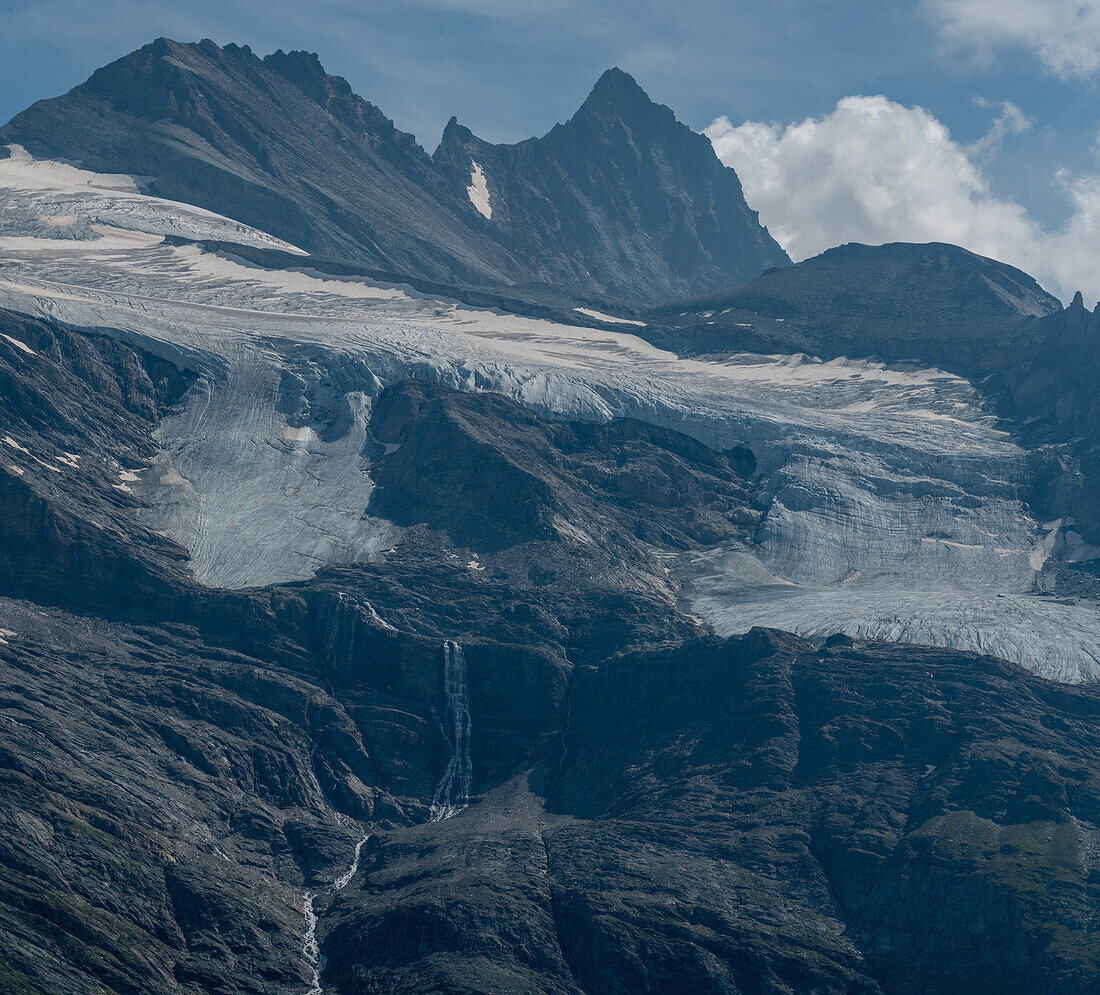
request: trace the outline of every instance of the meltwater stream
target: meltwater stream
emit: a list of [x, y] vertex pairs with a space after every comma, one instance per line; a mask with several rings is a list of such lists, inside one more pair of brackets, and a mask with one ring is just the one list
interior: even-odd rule
[[[303, 937], [302, 953], [307, 965], [312, 971], [311, 984], [306, 995], [323, 995], [321, 976], [325, 966], [325, 958], [321, 952], [317, 934], [318, 917], [313, 905], [318, 893], [311, 891], [306, 891], [303, 896], [302, 908], [306, 923], [306, 930]], [[364, 832], [354, 849], [353, 858], [347, 871], [338, 877], [327, 890], [329, 894], [335, 895], [349, 884], [358, 870], [363, 846], [369, 838], [369, 833]], [[338, 822], [351, 824], [351, 820], [336, 812]]]
[[449, 818], [467, 806], [472, 779], [472, 763], [470, 749], [471, 719], [469, 709], [469, 692], [466, 660], [461, 645], [448, 640], [444, 645], [445, 724], [449, 720], [451, 731], [448, 737], [451, 743], [452, 753], [433, 797], [430, 821], [435, 822]]
[[[302, 910], [306, 926], [303, 936], [302, 953], [307, 966], [311, 971], [311, 983], [306, 995], [323, 995], [321, 977], [326, 963], [317, 936], [318, 919], [314, 906], [318, 893], [307, 889], [303, 894]], [[361, 830], [361, 836], [355, 846], [352, 859], [347, 870], [333, 881], [322, 893], [333, 896], [345, 888], [355, 876], [359, 866], [362, 848], [371, 835], [349, 817], [336, 810], [322, 788], [313, 765], [313, 755], [311, 751], [308, 769], [314, 788], [331, 812], [336, 823], [344, 828]]]

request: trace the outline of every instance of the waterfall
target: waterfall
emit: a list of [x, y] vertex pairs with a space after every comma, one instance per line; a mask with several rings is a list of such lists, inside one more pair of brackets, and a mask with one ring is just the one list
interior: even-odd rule
[[306, 892], [303, 897], [303, 911], [307, 928], [303, 938], [302, 954], [307, 964], [312, 970], [311, 986], [305, 995], [323, 995], [323, 990], [321, 986], [321, 972], [324, 966], [324, 959], [321, 953], [316, 933], [318, 921], [313, 905], [315, 897], [314, 892]]
[[434, 795], [431, 807], [430, 821], [441, 821], [454, 815], [467, 806], [472, 777], [472, 763], [470, 751], [471, 724], [467, 667], [462, 647], [455, 642], [447, 641], [444, 645], [444, 682], [446, 699], [445, 706], [444, 734], [449, 723], [452, 733], [448, 736], [451, 746], [451, 755]]

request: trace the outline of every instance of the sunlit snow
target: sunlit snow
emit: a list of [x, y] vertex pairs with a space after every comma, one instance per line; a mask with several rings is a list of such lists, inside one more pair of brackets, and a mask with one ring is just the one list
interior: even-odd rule
[[[394, 525], [365, 515], [372, 488], [367, 427], [372, 402], [384, 385], [409, 376], [466, 390], [502, 392], [545, 414], [593, 421], [628, 416], [682, 431], [714, 447], [749, 446], [759, 459], [766, 515], [752, 542], [671, 561], [689, 609], [728, 633], [763, 623], [819, 636], [837, 632], [988, 651], [1063, 680], [1100, 679], [1100, 618], [1093, 605], [1059, 603], [1034, 593], [1036, 571], [1053, 547], [1048, 532], [1029, 517], [1020, 497], [1028, 481], [1025, 455], [987, 413], [968, 382], [940, 371], [801, 356], [740, 355], [723, 362], [681, 359], [631, 334], [480, 310], [364, 280], [336, 279], [308, 270], [274, 272], [158, 237], [172, 232], [196, 239], [272, 245], [278, 241], [236, 222], [93, 180], [59, 188], [58, 171], [22, 162], [0, 173], [0, 238], [0, 295], [0, 307], [106, 330], [195, 370], [199, 378], [180, 408], [158, 426], [161, 453], [138, 481], [121, 481], [150, 506], [141, 514], [188, 548], [195, 577], [212, 586], [235, 587], [305, 579], [325, 564], [383, 557], [398, 536]], [[291, 393], [323, 378], [345, 409], [339, 430], [287, 415]], [[78, 237], [58, 238], [46, 219], [64, 215]]]
[[486, 178], [482, 168], [477, 162], [472, 161], [471, 182], [467, 189], [468, 196], [475, 209], [487, 219], [492, 219], [492, 210]]

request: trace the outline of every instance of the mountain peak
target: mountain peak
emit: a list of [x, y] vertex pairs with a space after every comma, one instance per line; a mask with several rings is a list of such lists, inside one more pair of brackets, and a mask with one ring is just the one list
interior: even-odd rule
[[[602, 74], [579, 112], [547, 135], [511, 146], [486, 143], [452, 119], [433, 157], [339, 76], [328, 74], [315, 52], [278, 50], [262, 59], [245, 46], [161, 39], [111, 64], [62, 97], [39, 103], [0, 129], [0, 145], [19, 143], [39, 157], [82, 161], [84, 168], [149, 176], [149, 191], [237, 218], [311, 252], [342, 257], [382, 271], [444, 282], [554, 284], [632, 301], [688, 296], [743, 282], [788, 259], [747, 206], [735, 172], [719, 162], [709, 141], [677, 121], [671, 109], [653, 102], [629, 74], [615, 67]], [[661, 162], [663, 170], [645, 168], [648, 159]]]
[[452, 115], [444, 129], [440, 143], [441, 147], [461, 146], [475, 137], [470, 129], [459, 123], [456, 116]]
[[620, 98], [627, 95], [635, 97], [640, 97], [648, 101], [648, 96], [632, 76], [618, 67], [611, 67], [603, 73], [591, 91], [590, 98], [596, 96], [603, 98]]
[[328, 76], [317, 54], [301, 50], [295, 50], [286, 52], [281, 48], [263, 58], [263, 63], [286, 79], [307, 95], [319, 103], [323, 103], [328, 95]]
[[606, 114], [610, 112], [620, 117], [641, 112], [647, 112], [662, 107], [653, 101], [632, 76], [621, 69], [614, 67], [605, 71], [596, 83], [577, 114], [595, 113]]

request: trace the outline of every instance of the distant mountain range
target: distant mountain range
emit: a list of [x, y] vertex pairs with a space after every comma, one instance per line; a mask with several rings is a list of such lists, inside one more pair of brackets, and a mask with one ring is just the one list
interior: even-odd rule
[[721, 164], [707, 140], [678, 122], [668, 108], [653, 103], [625, 72], [609, 70], [574, 117], [545, 136], [508, 146], [486, 144], [452, 121], [434, 158], [341, 79], [327, 74], [314, 54], [280, 51], [260, 59], [247, 46], [179, 43], [161, 39], [105, 67], [66, 95], [37, 103], [0, 129], [0, 145], [19, 143], [35, 155], [75, 162], [91, 170], [142, 176], [148, 192], [238, 218], [315, 254], [339, 257], [397, 275], [480, 285], [545, 284], [642, 303], [705, 293], [745, 281], [790, 260], [746, 205], [735, 171]]

